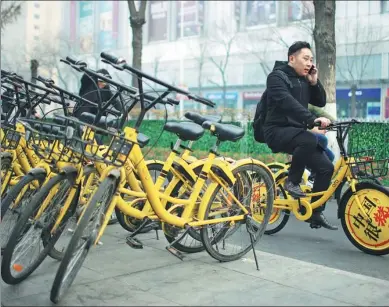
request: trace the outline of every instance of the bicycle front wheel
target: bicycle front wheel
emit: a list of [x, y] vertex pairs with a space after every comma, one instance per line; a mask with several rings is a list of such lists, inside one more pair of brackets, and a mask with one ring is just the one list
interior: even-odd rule
[[[247, 210], [256, 222], [255, 232], [252, 236], [255, 245], [262, 236], [265, 230], [272, 212], [274, 197], [274, 182], [267, 171], [254, 163], [235, 167], [232, 172], [237, 180], [233, 186], [229, 186], [228, 189]], [[240, 258], [250, 251], [252, 246], [250, 235], [246, 227], [246, 219], [238, 221], [231, 221], [207, 225], [201, 229], [201, 237], [205, 248], [212, 257], [222, 262], [234, 261]], [[219, 185], [215, 190], [211, 197], [206, 209], [204, 219], [209, 220], [216, 218], [232, 217], [244, 214], [243, 210], [233, 199], [228, 192]]]
[[[375, 255], [385, 255], [389, 254], [389, 233], [388, 229], [389, 223], [389, 190], [381, 186], [368, 182], [361, 182], [356, 185], [356, 192], [354, 193], [349, 189], [342, 198], [339, 210], [339, 216], [341, 220], [342, 227], [347, 237], [352, 244], [360, 250], [368, 254]], [[363, 213], [357, 202], [356, 197], [358, 197], [362, 206]], [[367, 218], [364, 213], [369, 217]]]
[[105, 218], [105, 215], [108, 208], [116, 191], [117, 185], [117, 179], [112, 177], [107, 177], [100, 185], [88, 204], [68, 245], [55, 277], [51, 290], [50, 299], [53, 303], [58, 303], [66, 292], [69, 289], [88, 254], [90, 249], [94, 244], [101, 226]]

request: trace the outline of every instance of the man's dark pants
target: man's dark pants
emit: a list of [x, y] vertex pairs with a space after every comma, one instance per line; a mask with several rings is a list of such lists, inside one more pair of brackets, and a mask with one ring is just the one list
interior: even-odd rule
[[[333, 165], [324, 151], [318, 145], [318, 141], [315, 135], [308, 131], [303, 131], [297, 135], [289, 142], [283, 146], [281, 144], [281, 151], [292, 155], [293, 156], [291, 165], [289, 169], [288, 179], [294, 184], [298, 185], [301, 181], [302, 176], [306, 167], [312, 170], [316, 175], [313, 187], [312, 192], [318, 192], [327, 190], [330, 184], [334, 169]], [[325, 205], [324, 205], [314, 210], [314, 212], [321, 212], [325, 209]], [[317, 196], [312, 198], [312, 203], [321, 197]]]

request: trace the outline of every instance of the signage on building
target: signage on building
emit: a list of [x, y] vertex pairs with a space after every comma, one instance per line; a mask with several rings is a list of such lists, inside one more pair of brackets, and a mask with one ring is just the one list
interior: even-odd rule
[[118, 5], [119, 5], [118, 1], [98, 1], [99, 9], [99, 50], [104, 50], [116, 48], [117, 42], [118, 18]]
[[[223, 98], [223, 93], [221, 92], [216, 92], [214, 93], [210, 93], [206, 94], [206, 98], [210, 99], [211, 100], [222, 100]], [[226, 92], [225, 96], [226, 100], [237, 100], [238, 96], [238, 93], [236, 92]]]
[[[376, 99], [381, 100], [381, 89], [379, 88], [363, 88], [361, 89], [357, 89], [355, 93], [357, 98], [368, 99]], [[350, 89], [337, 89], [336, 92], [336, 98], [339, 99], [345, 99], [349, 100], [352, 94]]]
[[[239, 92], [226, 92], [225, 97], [225, 108], [228, 108], [233, 109], [237, 107], [238, 93]], [[223, 98], [223, 93], [221, 92], [215, 92], [211, 93], [204, 94], [205, 98], [206, 98], [212, 101], [218, 106], [223, 106], [224, 101]]]
[[366, 118], [371, 119], [380, 119], [381, 115], [381, 102], [367, 102], [366, 111]]
[[90, 53], [94, 51], [93, 44], [94, 46], [94, 39], [93, 35], [94, 31], [94, 8], [95, 2], [87, 1], [79, 1], [79, 23], [80, 45], [80, 51], [84, 53]]
[[243, 99], [246, 100], [259, 100], [261, 97], [263, 93], [264, 92], [254, 91], [252, 92], [243, 92]]

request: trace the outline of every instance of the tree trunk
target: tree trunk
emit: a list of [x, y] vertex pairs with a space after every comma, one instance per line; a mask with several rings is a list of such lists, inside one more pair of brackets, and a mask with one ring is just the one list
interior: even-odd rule
[[35, 77], [36, 79], [38, 75], [38, 71], [39, 63], [37, 60], [33, 59], [30, 62], [31, 79], [31, 83], [36, 84], [36, 82]]
[[314, 0], [315, 16], [314, 38], [316, 49], [316, 61], [320, 80], [326, 90], [327, 98], [327, 104], [326, 109], [332, 116], [336, 118], [336, 77], [335, 73], [336, 67], [336, 50], [335, 27], [335, 20], [336, 4], [334, 0]]
[[[133, 52], [132, 65], [133, 67], [138, 69], [141, 70], [142, 64], [142, 42], [143, 32], [142, 27], [132, 27], [133, 40], [132, 41]], [[133, 74], [132, 83], [134, 87], [138, 87], [138, 83], [137, 79]]]
[[[133, 53], [132, 66], [137, 69], [141, 70], [142, 66], [142, 57], [143, 35], [143, 25], [146, 23], [145, 16], [146, 5], [147, 1], [141, 1], [140, 4], [139, 10], [136, 10], [135, 1], [128, 0], [128, 5], [130, 13], [130, 23], [132, 30], [132, 43]], [[132, 80], [132, 84], [134, 87], [138, 87], [138, 82], [137, 78], [133, 74]]]
[[[337, 115], [336, 106], [336, 48], [335, 25], [335, 21], [336, 5], [335, 0], [313, 0], [315, 12], [315, 25], [313, 33], [315, 45], [316, 63], [319, 73], [319, 78], [326, 92], [327, 102], [325, 109], [335, 120]], [[336, 135], [332, 132], [327, 134], [329, 148], [331, 148], [334, 153], [336, 161], [340, 156], [340, 154], [336, 139]]]
[[199, 65], [198, 80], [198, 95], [202, 95], [202, 75], [203, 63], [200, 63]]
[[226, 81], [223, 80], [222, 94], [223, 96], [223, 112], [226, 108], [226, 94], [227, 88]]
[[348, 116], [352, 118], [356, 117], [356, 92], [357, 88], [356, 84], [352, 84], [351, 89], [351, 102], [351, 109], [350, 116]]

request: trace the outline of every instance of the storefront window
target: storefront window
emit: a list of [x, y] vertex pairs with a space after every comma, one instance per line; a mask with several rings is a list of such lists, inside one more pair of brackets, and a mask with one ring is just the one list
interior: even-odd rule
[[245, 112], [254, 116], [256, 109], [258, 103], [263, 93], [258, 91], [254, 91], [256, 92], [243, 92], [243, 108]]
[[[184, 18], [183, 27], [183, 36], [185, 37], [198, 36], [201, 32], [202, 27], [203, 23], [204, 13], [204, 1], [183, 1], [183, 20]], [[177, 37], [180, 38], [181, 36], [181, 1], [176, 1], [177, 15]]]
[[249, 27], [267, 24], [276, 22], [276, 1], [247, 1], [246, 16], [246, 26]]
[[389, 11], [389, 0], [381, 0], [381, 12], [384, 13], [388, 13]]
[[288, 14], [288, 21], [294, 21], [310, 19], [314, 18], [314, 8], [313, 1], [304, 1], [299, 0], [295, 1], [289, 1]]
[[149, 17], [148, 22], [149, 26], [148, 31], [149, 29], [149, 41], [160, 41], [167, 40], [168, 12], [168, 7], [169, 1], [149, 1]]

